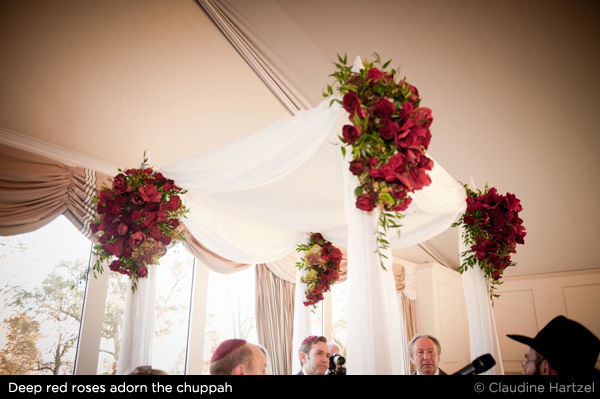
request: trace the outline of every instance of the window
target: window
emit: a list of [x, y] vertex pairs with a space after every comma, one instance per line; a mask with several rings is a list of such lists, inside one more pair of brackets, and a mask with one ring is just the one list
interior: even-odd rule
[[253, 266], [243, 271], [232, 274], [219, 274], [210, 270], [205, 332], [204, 361], [203, 374], [209, 374], [210, 358], [220, 343], [225, 340], [234, 338], [243, 339], [254, 343], [258, 343], [255, 320], [255, 267]]
[[3, 305], [0, 310], [0, 374], [10, 375], [19, 374], [40, 374], [57, 375], [72, 374], [78, 341], [84, 290], [84, 284], [79, 282], [79, 278], [89, 263], [91, 244], [65, 217], [61, 216], [44, 227], [36, 231], [25, 234], [0, 238], [0, 295]]

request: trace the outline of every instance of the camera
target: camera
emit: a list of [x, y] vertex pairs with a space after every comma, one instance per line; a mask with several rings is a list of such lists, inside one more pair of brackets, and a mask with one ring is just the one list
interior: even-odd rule
[[329, 366], [328, 370], [327, 375], [346, 375], [346, 369], [344, 366], [346, 361], [345, 358], [338, 353], [330, 356], [329, 359]]

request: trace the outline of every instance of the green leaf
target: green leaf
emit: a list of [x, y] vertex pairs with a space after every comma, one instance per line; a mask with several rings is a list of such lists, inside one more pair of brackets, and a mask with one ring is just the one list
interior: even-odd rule
[[341, 150], [344, 158], [346, 155], [346, 150], [344, 146], [343, 147], [342, 145]]

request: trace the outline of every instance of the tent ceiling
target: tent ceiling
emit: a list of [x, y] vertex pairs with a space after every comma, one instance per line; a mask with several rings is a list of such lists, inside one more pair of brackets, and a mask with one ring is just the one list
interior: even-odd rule
[[[508, 271], [507, 276], [598, 268], [594, 250], [600, 235], [595, 227], [599, 224], [600, 161], [595, 153], [600, 147], [599, 123], [600, 87], [600, 12], [596, 1], [523, 1], [483, 2], [475, 0], [406, 2], [321, 0], [317, 1], [252, 1], [254, 11], [247, 15], [248, 21], [265, 19], [265, 15], [286, 15], [256, 32], [272, 31], [261, 39], [275, 48], [283, 43], [289, 53], [294, 53], [297, 43], [308, 44], [313, 56], [289, 66], [306, 71], [295, 83], [318, 101], [337, 53], [368, 58], [375, 51], [403, 68], [401, 73], [420, 90], [424, 105], [434, 110], [430, 154], [456, 179], [465, 182], [470, 174], [480, 188], [487, 182], [504, 192], [516, 193], [524, 205], [523, 217], [528, 233], [525, 244], [514, 258], [519, 267]], [[101, 2], [0, 0], [0, 135], [12, 132], [123, 168], [137, 165], [145, 148], [150, 149], [153, 163], [158, 167], [217, 146], [257, 130], [289, 115], [193, 0], [106, 0]], [[455, 267], [458, 263], [456, 230], [450, 230], [427, 243]], [[396, 254], [409, 259], [420, 260], [423, 254], [411, 247]], [[241, 1], [225, 2], [240, 7]]]

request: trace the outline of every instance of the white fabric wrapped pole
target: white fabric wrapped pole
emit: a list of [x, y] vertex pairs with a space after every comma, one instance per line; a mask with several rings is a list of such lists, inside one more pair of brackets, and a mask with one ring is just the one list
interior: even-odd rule
[[131, 290], [132, 282], [129, 280], [126, 293], [122, 336], [117, 371], [117, 375], [122, 375], [127, 373], [139, 366], [147, 365], [151, 365], [152, 361], [152, 348], [154, 325], [155, 302], [157, 273], [158, 269], [156, 265], [152, 265], [148, 267], [148, 277], [139, 279], [135, 293]]
[[[493, 375], [502, 375], [504, 374], [492, 306], [486, 277], [484, 273], [478, 266], [473, 268], [469, 268], [462, 274], [462, 278], [469, 322], [471, 360], [488, 353], [495, 359], [496, 365], [488, 371], [482, 374]], [[462, 237], [463, 227], [460, 225], [459, 234], [459, 253], [461, 254], [469, 249], [464, 245]], [[475, 183], [470, 175], [467, 187], [471, 190], [476, 190]], [[461, 255], [461, 265], [464, 259]]]
[[[304, 305], [303, 303], [307, 300], [304, 292], [308, 290], [308, 285], [299, 280], [307, 275], [308, 271], [303, 269], [295, 273], [296, 277], [294, 309], [293, 335], [292, 364], [292, 368], [296, 373], [300, 368], [298, 361], [298, 355], [300, 347], [302, 341], [311, 334], [311, 308]], [[305, 251], [300, 251], [298, 255], [298, 261], [305, 256]]]
[[[358, 375], [382, 375], [403, 374], [404, 370], [400, 357], [399, 339], [401, 328], [392, 265], [392, 253], [390, 248], [383, 254], [388, 258], [381, 258], [386, 269], [381, 268], [380, 258], [377, 252], [377, 229], [379, 214], [378, 208], [369, 213], [356, 208], [355, 190], [359, 183], [358, 179], [349, 171], [349, 162], [353, 159], [349, 150], [342, 161], [344, 207], [348, 226], [347, 244], [349, 297], [348, 302], [348, 329], [347, 352], [348, 362], [347, 373]], [[353, 66], [353, 72], [359, 72], [362, 67], [361, 58], [356, 56]], [[385, 239], [390, 242], [386, 235]]]

